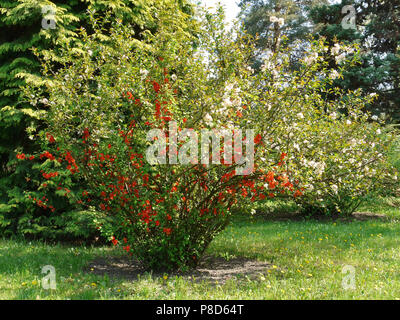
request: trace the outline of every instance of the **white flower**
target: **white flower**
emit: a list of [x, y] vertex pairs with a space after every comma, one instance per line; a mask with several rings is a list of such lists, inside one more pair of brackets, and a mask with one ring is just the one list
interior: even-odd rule
[[300, 119], [304, 119], [304, 116], [301, 112], [297, 114], [297, 117]]
[[171, 75], [171, 80], [175, 82], [177, 80], [177, 76], [174, 74]]
[[379, 129], [378, 128], [376, 132], [378, 135], [381, 134], [381, 130]]
[[347, 47], [346, 50], [347, 54], [351, 54], [355, 52], [355, 49], [352, 47]]
[[325, 163], [321, 162], [322, 163], [317, 163], [315, 167], [316, 169], [316, 173], [317, 175], [321, 175], [325, 170]]
[[229, 92], [233, 90], [234, 88], [234, 84], [232, 83], [228, 83], [230, 84], [226, 85], [225, 90], [227, 92]]
[[91, 57], [93, 53], [92, 50], [88, 50], [89, 57], [90, 55]]
[[340, 75], [336, 70], [332, 70], [332, 71], [329, 76], [330, 79], [334, 80], [340, 77]]
[[318, 57], [318, 53], [314, 53], [310, 56], [306, 57], [304, 61], [305, 61], [306, 65], [310, 65], [316, 61]]
[[254, 73], [254, 69], [250, 66], [247, 66], [246, 68], [252, 75]]
[[229, 97], [225, 97], [223, 101], [222, 100], [222, 104], [223, 108], [220, 110], [226, 110], [226, 108], [227, 108], [233, 105], [233, 104], [230, 98]]
[[378, 120], [378, 116], [374, 115], [371, 117], [372, 120], [377, 121]]
[[337, 194], [338, 192], [338, 186], [336, 185], [332, 185], [331, 187], [333, 191]]
[[208, 113], [204, 116], [204, 120], [207, 125], [211, 125], [213, 120], [212, 116]]
[[341, 49], [339, 44], [337, 42], [331, 50], [332, 55], [336, 55], [340, 52], [340, 48]]
[[284, 24], [284, 19], [282, 18], [278, 18], [274, 16], [271, 16], [270, 18], [270, 22], [274, 23], [278, 23], [278, 24], [281, 28]]
[[353, 139], [350, 140], [350, 145], [353, 147], [357, 145], [357, 140], [353, 138]]
[[339, 64], [346, 59], [346, 55], [347, 54], [343, 53], [342, 54], [336, 57], [335, 59], [338, 64]]
[[146, 78], [149, 73], [149, 71], [144, 69], [141, 69], [140, 71], [141, 77], [142, 79]]
[[350, 120], [346, 120], [346, 124], [349, 125], [353, 124], [352, 123]]
[[337, 114], [338, 113], [334, 112], [330, 114], [330, 118], [334, 120], [338, 119], [337, 118]]

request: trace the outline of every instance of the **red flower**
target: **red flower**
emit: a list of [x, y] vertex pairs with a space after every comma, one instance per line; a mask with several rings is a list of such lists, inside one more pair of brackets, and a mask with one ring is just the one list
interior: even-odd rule
[[274, 173], [271, 171], [270, 170], [266, 176], [267, 183], [268, 181], [269, 183], [273, 181], [274, 179]]
[[257, 144], [258, 144], [262, 141], [262, 137], [259, 133], [254, 139], [254, 143]]
[[275, 189], [276, 185], [276, 182], [275, 181], [271, 181], [270, 183], [269, 181], [269, 189]]
[[281, 162], [283, 159], [284, 161], [284, 159], [287, 155], [287, 153], [282, 153], [280, 157]]
[[163, 231], [166, 235], [170, 235], [172, 230], [170, 229], [172, 228], [164, 228]]
[[118, 240], [113, 236], [111, 242], [112, 240], [112, 242], [115, 247], [118, 243]]
[[56, 142], [54, 138], [51, 134], [47, 133], [46, 132], [46, 136], [49, 142], [51, 143], [55, 143]]
[[131, 248], [130, 245], [126, 245], [128, 246], [124, 246], [123, 249], [128, 252], [129, 252]]
[[238, 110], [236, 113], [239, 118], [240, 118], [244, 115], [241, 114], [243, 113]]
[[296, 193], [295, 191], [294, 196], [295, 198], [303, 195], [303, 194], [300, 190], [296, 190]]
[[131, 92], [129, 90], [126, 95], [127, 95], [129, 100], [133, 100], [134, 98]]
[[16, 158], [17, 156], [17, 159], [24, 160], [26, 156], [24, 155], [26, 154], [21, 153], [23, 154], [17, 154]]
[[83, 134], [83, 140], [86, 141], [90, 135], [88, 128], [85, 128]]
[[155, 81], [153, 81], [153, 87], [155, 92], [158, 93], [160, 90], [160, 85]]

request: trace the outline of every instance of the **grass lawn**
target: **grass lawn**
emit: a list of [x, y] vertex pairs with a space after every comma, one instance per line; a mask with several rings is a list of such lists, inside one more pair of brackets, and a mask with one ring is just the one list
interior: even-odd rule
[[[256, 278], [247, 278], [231, 279], [224, 283], [197, 282], [179, 276], [163, 275], [153, 276], [148, 273], [140, 275], [136, 281], [97, 275], [88, 268], [89, 263], [98, 257], [121, 256], [121, 251], [108, 247], [77, 247], [11, 240], [0, 240], [0, 299], [400, 299], [400, 209], [393, 207], [391, 200], [375, 200], [365, 204], [362, 210], [386, 214], [388, 219], [371, 219], [363, 221], [276, 221], [262, 217], [238, 217], [209, 247], [207, 254], [230, 259], [240, 257], [269, 262], [272, 266]], [[57, 290], [44, 290], [41, 286], [41, 268], [46, 265], [53, 265], [56, 270]], [[342, 281], [346, 274], [342, 274], [342, 269], [346, 264], [355, 267], [355, 289], [343, 289]]]

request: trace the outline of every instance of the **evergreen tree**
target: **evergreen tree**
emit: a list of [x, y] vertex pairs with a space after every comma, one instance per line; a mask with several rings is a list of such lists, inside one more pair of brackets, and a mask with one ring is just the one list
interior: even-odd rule
[[[175, 3], [177, 9], [191, 15], [191, 7], [186, 0], [54, 0], [2, 0], [0, 4], [0, 165], [0, 230], [4, 232], [34, 234], [52, 237], [55, 229], [67, 235], [66, 220], [74, 217], [66, 215], [62, 218], [54, 220], [42, 209], [32, 205], [24, 196], [24, 191], [34, 188], [32, 180], [36, 173], [33, 166], [23, 165], [16, 161], [16, 154], [20, 151], [31, 153], [39, 148], [31, 140], [41, 127], [40, 114], [46, 111], [47, 101], [39, 101], [33, 106], [25, 102], [21, 93], [21, 89], [27, 81], [39, 84], [43, 82], [41, 66], [36, 55], [32, 52], [33, 48], [51, 58], [55, 64], [62, 58], [57, 55], [57, 49], [62, 43], [71, 42], [75, 51], [83, 45], [75, 41], [76, 35], [81, 27], [86, 28], [90, 34], [91, 25], [87, 9], [100, 15], [110, 12], [124, 23], [130, 24], [140, 41], [140, 33], [145, 30], [157, 31], [157, 8], [165, 3]], [[73, 213], [74, 207], [65, 202], [65, 212]], [[70, 221], [70, 226], [75, 223]]]
[[[335, 39], [350, 43], [358, 43], [362, 50], [361, 63], [346, 73], [343, 80], [335, 82], [338, 86], [352, 90], [360, 88], [367, 94], [377, 93], [379, 96], [375, 103], [368, 108], [375, 114], [384, 113], [391, 116], [394, 121], [400, 121], [400, 61], [399, 56], [400, 34], [400, 1], [379, 1], [375, 0], [363, 1], [350, 1], [346, 0], [338, 4], [327, 5], [313, 8], [311, 16], [315, 25], [314, 36], [322, 36], [332, 43]], [[356, 11], [356, 29], [349, 29], [343, 28], [342, 23], [344, 16], [341, 9], [346, 5], [353, 5]], [[337, 67], [333, 63], [332, 68]]]
[[[281, 44], [279, 39], [283, 36], [287, 38], [290, 44], [295, 41], [302, 42], [306, 41], [306, 36], [311, 32], [312, 26], [308, 15], [309, 9], [317, 5], [323, 4], [329, 2], [326, 0], [303, 0], [299, 1], [289, 0], [241, 0], [239, 4], [241, 11], [240, 16], [248, 33], [259, 38], [257, 43], [259, 51], [255, 54], [259, 58], [255, 65], [260, 66], [261, 61], [259, 61], [266, 49], [275, 52]], [[302, 47], [299, 44], [299, 49]]]
[[[400, 122], [400, 6], [400, 0], [385, 1], [381, 0], [343, 0], [339, 3], [332, 4], [328, 1], [260, 0], [242, 0], [240, 4], [242, 21], [250, 34], [254, 35], [258, 34], [260, 38], [258, 45], [259, 50], [256, 54], [258, 66], [264, 50], [276, 50], [276, 39], [282, 35], [287, 36], [290, 45], [299, 40], [299, 57], [301, 57], [301, 48], [308, 45], [307, 33], [315, 37], [324, 37], [333, 46], [335, 41], [359, 44], [362, 50], [361, 63], [345, 73], [344, 78], [334, 82], [336, 86], [352, 90], [361, 88], [365, 94], [378, 94], [378, 98], [369, 108], [372, 112], [377, 114], [384, 113], [390, 116], [393, 121]], [[348, 12], [342, 13], [345, 6], [353, 6], [356, 13], [356, 29], [343, 27], [343, 22]], [[270, 16], [276, 16], [285, 20], [285, 24], [279, 27], [276, 22], [270, 22]], [[333, 58], [329, 67], [333, 69], [338, 67]]]
[[[28, 152], [35, 150], [36, 146], [31, 141], [30, 137], [34, 132], [38, 124], [39, 114], [44, 111], [44, 106], [33, 106], [23, 101], [20, 89], [28, 79], [40, 83], [40, 64], [31, 50], [34, 47], [50, 56], [57, 62], [58, 57], [49, 49], [55, 46], [62, 39], [74, 37], [73, 24], [79, 21], [77, 17], [65, 8], [48, 1], [26, 0], [20, 1], [6, 0], [1, 2], [0, 13], [0, 27], [2, 31], [0, 35], [0, 169], [0, 229], [15, 232], [23, 224], [27, 225], [31, 223], [30, 218], [32, 213], [24, 197], [23, 191], [30, 188], [30, 181], [26, 179], [31, 168], [24, 165], [17, 165], [16, 152], [22, 148]], [[48, 16], [44, 19], [46, 6], [50, 6], [55, 16]], [[51, 21], [56, 22], [54, 27]], [[34, 210], [38, 213], [41, 210]]]

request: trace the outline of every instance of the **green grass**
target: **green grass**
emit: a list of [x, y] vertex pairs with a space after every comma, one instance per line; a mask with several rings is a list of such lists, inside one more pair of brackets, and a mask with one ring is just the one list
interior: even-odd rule
[[375, 197], [377, 198], [372, 198], [364, 202], [362, 205], [357, 211], [362, 212], [370, 212], [379, 214], [383, 214], [389, 218], [396, 219], [400, 218], [400, 198], [390, 197]]
[[[400, 222], [395, 219], [400, 214], [379, 202], [371, 202], [365, 206], [370, 209], [373, 204], [377, 206], [376, 210], [389, 215], [391, 219], [346, 222], [336, 221], [272, 221], [257, 217], [239, 217], [221, 234], [213, 241], [207, 253], [229, 259], [235, 257], [244, 257], [272, 263], [273, 267], [265, 274], [256, 279], [230, 280], [224, 284], [195, 283], [173, 275], [166, 279], [144, 274], [135, 281], [98, 276], [84, 271], [92, 260], [100, 256], [120, 256], [121, 252], [108, 247], [77, 247], [11, 240], [0, 240], [0, 299], [400, 299]], [[41, 286], [41, 268], [46, 265], [53, 265], [56, 270], [57, 290], [44, 290]], [[355, 269], [356, 288], [345, 290], [342, 286], [343, 277], [342, 270], [345, 265], [352, 265]]]

